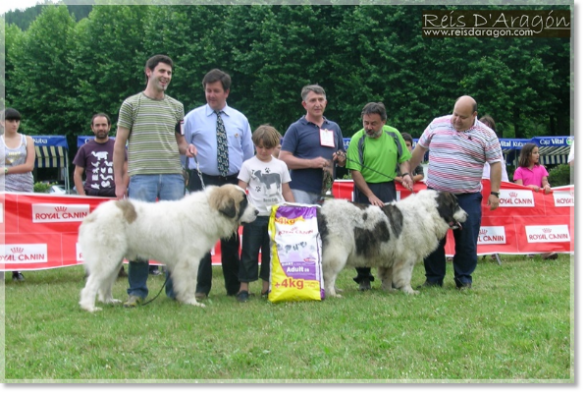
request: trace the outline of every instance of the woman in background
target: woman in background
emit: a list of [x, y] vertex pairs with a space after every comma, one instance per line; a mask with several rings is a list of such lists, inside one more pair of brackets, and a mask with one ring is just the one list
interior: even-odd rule
[[[0, 152], [0, 167], [2, 167], [0, 177], [0, 190], [10, 192], [20, 192], [33, 193], [33, 176], [32, 172], [34, 168], [35, 156], [34, 142], [32, 138], [18, 132], [21, 120], [21, 116], [19, 112], [12, 108], [6, 108], [3, 112], [0, 118], [0, 122], [3, 132], [1, 137]], [[12, 279], [16, 281], [24, 281], [24, 277], [20, 271], [13, 271], [12, 275]]]

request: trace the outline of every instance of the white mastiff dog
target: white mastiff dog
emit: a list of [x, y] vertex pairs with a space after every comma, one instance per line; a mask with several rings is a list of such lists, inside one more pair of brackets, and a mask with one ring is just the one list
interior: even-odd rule
[[335, 282], [340, 271], [346, 267], [377, 267], [382, 283], [382, 289], [390, 291], [397, 288], [408, 294], [416, 294], [411, 285], [411, 278], [414, 265], [435, 250], [449, 228], [460, 228], [460, 224], [466, 220], [467, 214], [458, 204], [456, 197], [451, 193], [423, 190], [400, 201], [387, 204], [383, 207], [351, 203], [345, 200], [327, 200], [319, 210], [318, 221], [323, 247], [323, 273], [326, 296], [340, 297], [335, 290]]
[[154, 260], [165, 264], [170, 271], [177, 300], [183, 303], [204, 307], [195, 300], [198, 267], [201, 259], [216, 243], [220, 238], [228, 238], [236, 231], [242, 222], [253, 222], [259, 212], [253, 205], [249, 204], [244, 190], [234, 185], [209, 186], [205, 190], [187, 195], [181, 200], [150, 203], [128, 199], [102, 203], [89, 215], [85, 218], [79, 229], [79, 242], [81, 247], [88, 276], [85, 287], [81, 292], [80, 307], [88, 311], [93, 312], [99, 310], [95, 305], [96, 294], [102, 303], [117, 303], [121, 301], [112, 298], [112, 287], [124, 258], [131, 260], [139, 259]]

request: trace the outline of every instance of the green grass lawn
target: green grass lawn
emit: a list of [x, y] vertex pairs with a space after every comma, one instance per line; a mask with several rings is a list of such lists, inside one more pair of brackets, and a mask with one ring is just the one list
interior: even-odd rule
[[[465, 292], [457, 291], [452, 280], [446, 280], [445, 287], [426, 289], [416, 296], [382, 292], [376, 279], [372, 292], [360, 293], [352, 280], [355, 270], [343, 270], [336, 285], [344, 289], [343, 298], [313, 302], [272, 304], [259, 296], [261, 284], [254, 282], [250, 288], [256, 295], [243, 305], [225, 294], [221, 269], [215, 266], [213, 288], [205, 309], [178, 304], [162, 295], [150, 305], [132, 309], [105, 305], [103, 311], [91, 314], [78, 308], [79, 293], [84, 285], [82, 266], [25, 273], [26, 282], [12, 283], [9, 272], [5, 284], [5, 382], [42, 381], [132, 381], [215, 382], [219, 381], [326, 382], [346, 380], [356, 382], [427, 382], [450, 381], [499, 382], [547, 382], [570, 383], [575, 381], [573, 271], [572, 259], [566, 254], [554, 262], [504, 254], [502, 267], [489, 259], [481, 260], [474, 275], [473, 289]], [[114, 297], [125, 300], [127, 284], [126, 278], [116, 281]], [[150, 297], [155, 296], [165, 278], [150, 276], [149, 281]], [[424, 282], [424, 268], [418, 263], [413, 276], [413, 287]], [[452, 277], [452, 268], [449, 263], [447, 277]]]

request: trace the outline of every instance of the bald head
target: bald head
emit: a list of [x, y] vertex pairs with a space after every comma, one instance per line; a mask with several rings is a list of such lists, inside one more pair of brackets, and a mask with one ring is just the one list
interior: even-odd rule
[[453, 115], [451, 121], [454, 128], [459, 132], [466, 131], [472, 127], [475, 121], [477, 114], [477, 104], [475, 100], [470, 96], [461, 96], [456, 102], [453, 111]]

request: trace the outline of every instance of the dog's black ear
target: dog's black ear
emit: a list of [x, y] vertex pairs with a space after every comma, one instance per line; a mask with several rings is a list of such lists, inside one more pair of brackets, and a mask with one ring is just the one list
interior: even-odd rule
[[456, 211], [458, 207], [458, 203], [456, 198], [453, 194], [445, 192], [440, 192], [437, 197], [438, 209], [439, 215], [448, 223], [453, 221], [453, 216]]
[[234, 198], [225, 198], [218, 210], [221, 213], [227, 217], [231, 219], [235, 219], [237, 212]]

